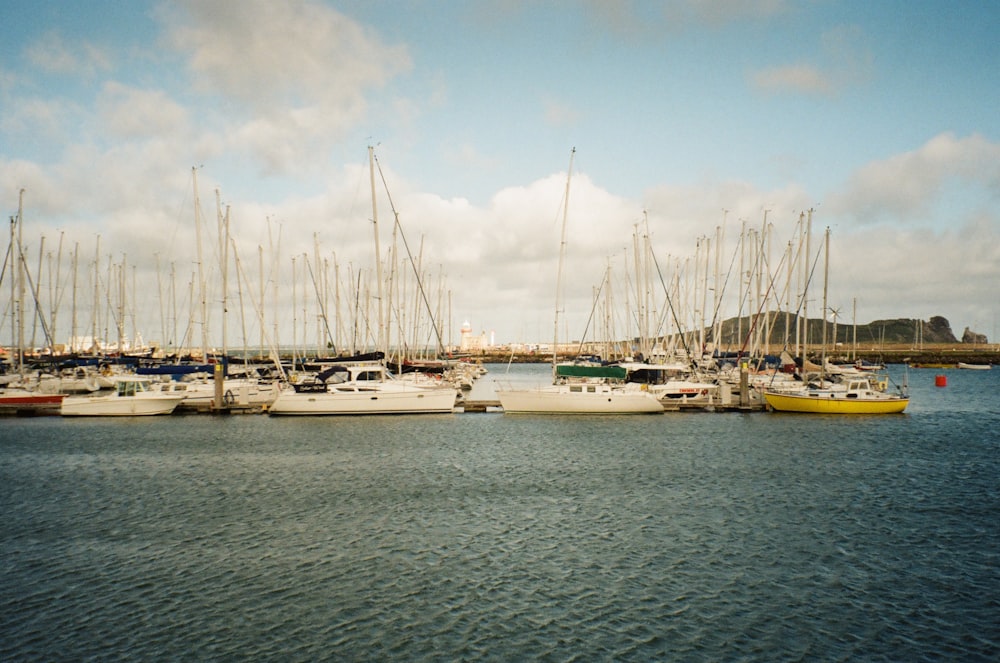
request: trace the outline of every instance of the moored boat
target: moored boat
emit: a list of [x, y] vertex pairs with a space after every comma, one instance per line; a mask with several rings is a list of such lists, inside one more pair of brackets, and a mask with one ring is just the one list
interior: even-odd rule
[[0, 391], [0, 414], [57, 414], [66, 394], [58, 393], [54, 394], [37, 392], [37, 390], [30, 390], [17, 387], [2, 387]]
[[604, 382], [573, 382], [543, 386], [535, 388], [497, 389], [497, 394], [504, 413], [517, 414], [663, 414], [664, 407], [657, 397], [644, 386], [632, 383], [617, 385]]
[[318, 374], [315, 379], [291, 385], [280, 393], [268, 409], [271, 415], [340, 415], [453, 413], [458, 393], [455, 389], [446, 384], [425, 386], [395, 379], [381, 362], [355, 365], [333, 366]]
[[979, 370], [990, 370], [992, 365], [988, 364], [975, 364], [962, 362], [958, 362], [956, 367], [960, 369]]
[[60, 412], [63, 416], [143, 416], [171, 414], [184, 398], [183, 394], [161, 391], [153, 389], [149, 379], [130, 375], [122, 375], [114, 378], [115, 384], [114, 390], [109, 392], [99, 392], [85, 396], [68, 396], [63, 399]]
[[812, 388], [808, 386], [796, 391], [771, 389], [765, 390], [764, 397], [770, 409], [777, 412], [814, 413], [821, 414], [890, 414], [903, 412], [909, 403], [909, 397], [903, 390], [898, 393], [887, 393], [876, 389], [868, 378], [850, 379], [845, 385], [833, 385], [823, 388]]

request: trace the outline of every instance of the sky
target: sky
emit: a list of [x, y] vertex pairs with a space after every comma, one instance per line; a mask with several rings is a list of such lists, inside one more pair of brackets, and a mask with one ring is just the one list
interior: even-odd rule
[[[227, 343], [264, 332], [284, 344], [318, 337], [323, 300], [331, 330], [358, 310], [375, 326], [374, 301], [392, 301], [398, 327], [434, 315], [446, 343], [464, 322], [499, 344], [631, 335], [641, 305], [656, 319], [688, 326], [757, 309], [760, 292], [818, 318], [826, 283], [827, 318], [845, 324], [883, 319], [946, 317], [959, 338], [966, 327], [997, 340], [1000, 311], [1000, 4], [966, 1], [837, 2], [833, 0], [499, 1], [82, 1], [6, 1], [0, 50], [0, 201], [14, 217], [23, 191], [22, 249], [58, 343], [92, 325], [94, 291], [106, 311], [123, 300], [110, 285], [123, 272], [127, 327], [160, 344], [193, 340], [202, 328], [218, 344], [225, 299]], [[402, 295], [377, 300], [375, 248]], [[228, 211], [230, 236], [224, 287], [218, 219]], [[5, 293], [0, 343], [12, 341], [11, 295]], [[374, 214], [368, 146], [377, 158]], [[766, 256], [763, 286], [749, 276]], [[808, 251], [800, 219], [811, 210]], [[200, 281], [206, 281], [206, 315], [200, 314]], [[829, 227], [829, 262], [820, 248]], [[813, 274], [807, 289], [798, 274]]]

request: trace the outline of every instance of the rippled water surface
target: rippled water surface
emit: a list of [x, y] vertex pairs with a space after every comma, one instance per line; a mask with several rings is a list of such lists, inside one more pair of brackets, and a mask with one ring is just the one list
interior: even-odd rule
[[[532, 417], [491, 413], [402, 417], [298, 418], [182, 416], [125, 420], [63, 420], [57, 417], [0, 420], [0, 553], [0, 658], [7, 660], [105, 659], [466, 660], [997, 660], [1000, 649], [1000, 369], [988, 372], [948, 371], [948, 387], [934, 388], [934, 372], [910, 371], [914, 400], [905, 415], [861, 418], [729, 413], [623, 417]], [[539, 367], [513, 367], [515, 380], [538, 374]], [[493, 365], [484, 385], [506, 368]]]

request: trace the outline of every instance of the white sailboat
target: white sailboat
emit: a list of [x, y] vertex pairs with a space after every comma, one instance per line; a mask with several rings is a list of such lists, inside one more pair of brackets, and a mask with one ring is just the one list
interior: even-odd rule
[[446, 383], [439, 386], [425, 386], [395, 378], [381, 362], [365, 362], [356, 364], [333, 365], [310, 380], [293, 384], [280, 393], [268, 410], [271, 415], [338, 415], [451, 413], [454, 409], [457, 396], [456, 390]]
[[532, 388], [497, 388], [497, 395], [504, 412], [510, 414], [631, 414], [664, 413], [664, 407], [656, 396], [650, 393], [645, 385], [626, 383], [621, 377], [594, 375], [583, 379], [559, 378], [556, 368], [558, 345], [559, 310], [561, 291], [561, 281], [566, 241], [566, 226], [573, 161], [575, 147], [571, 153], [566, 185], [557, 276], [553, 353], [553, 384]]
[[387, 341], [382, 281], [374, 171], [374, 149], [369, 146], [369, 157], [378, 295], [378, 342], [380, 359], [373, 361], [336, 364], [318, 374], [310, 381], [290, 385], [281, 391], [268, 410], [271, 415], [339, 415], [445, 413], [453, 412], [459, 392], [449, 384], [424, 385], [396, 379], [383, 363]]

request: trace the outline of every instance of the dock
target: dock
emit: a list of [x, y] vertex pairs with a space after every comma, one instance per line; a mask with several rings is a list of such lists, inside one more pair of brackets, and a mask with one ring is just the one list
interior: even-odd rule
[[[737, 402], [724, 403], [717, 402], [692, 404], [666, 403], [664, 407], [664, 412], [757, 412], [763, 411], [767, 408], [763, 402], [753, 402], [741, 405]], [[500, 400], [464, 400], [456, 406], [455, 413], [480, 413], [503, 412]]]
[[456, 412], [473, 413], [484, 413], [492, 410], [497, 411], [501, 411], [501, 405], [499, 400], [464, 400], [456, 406]]

